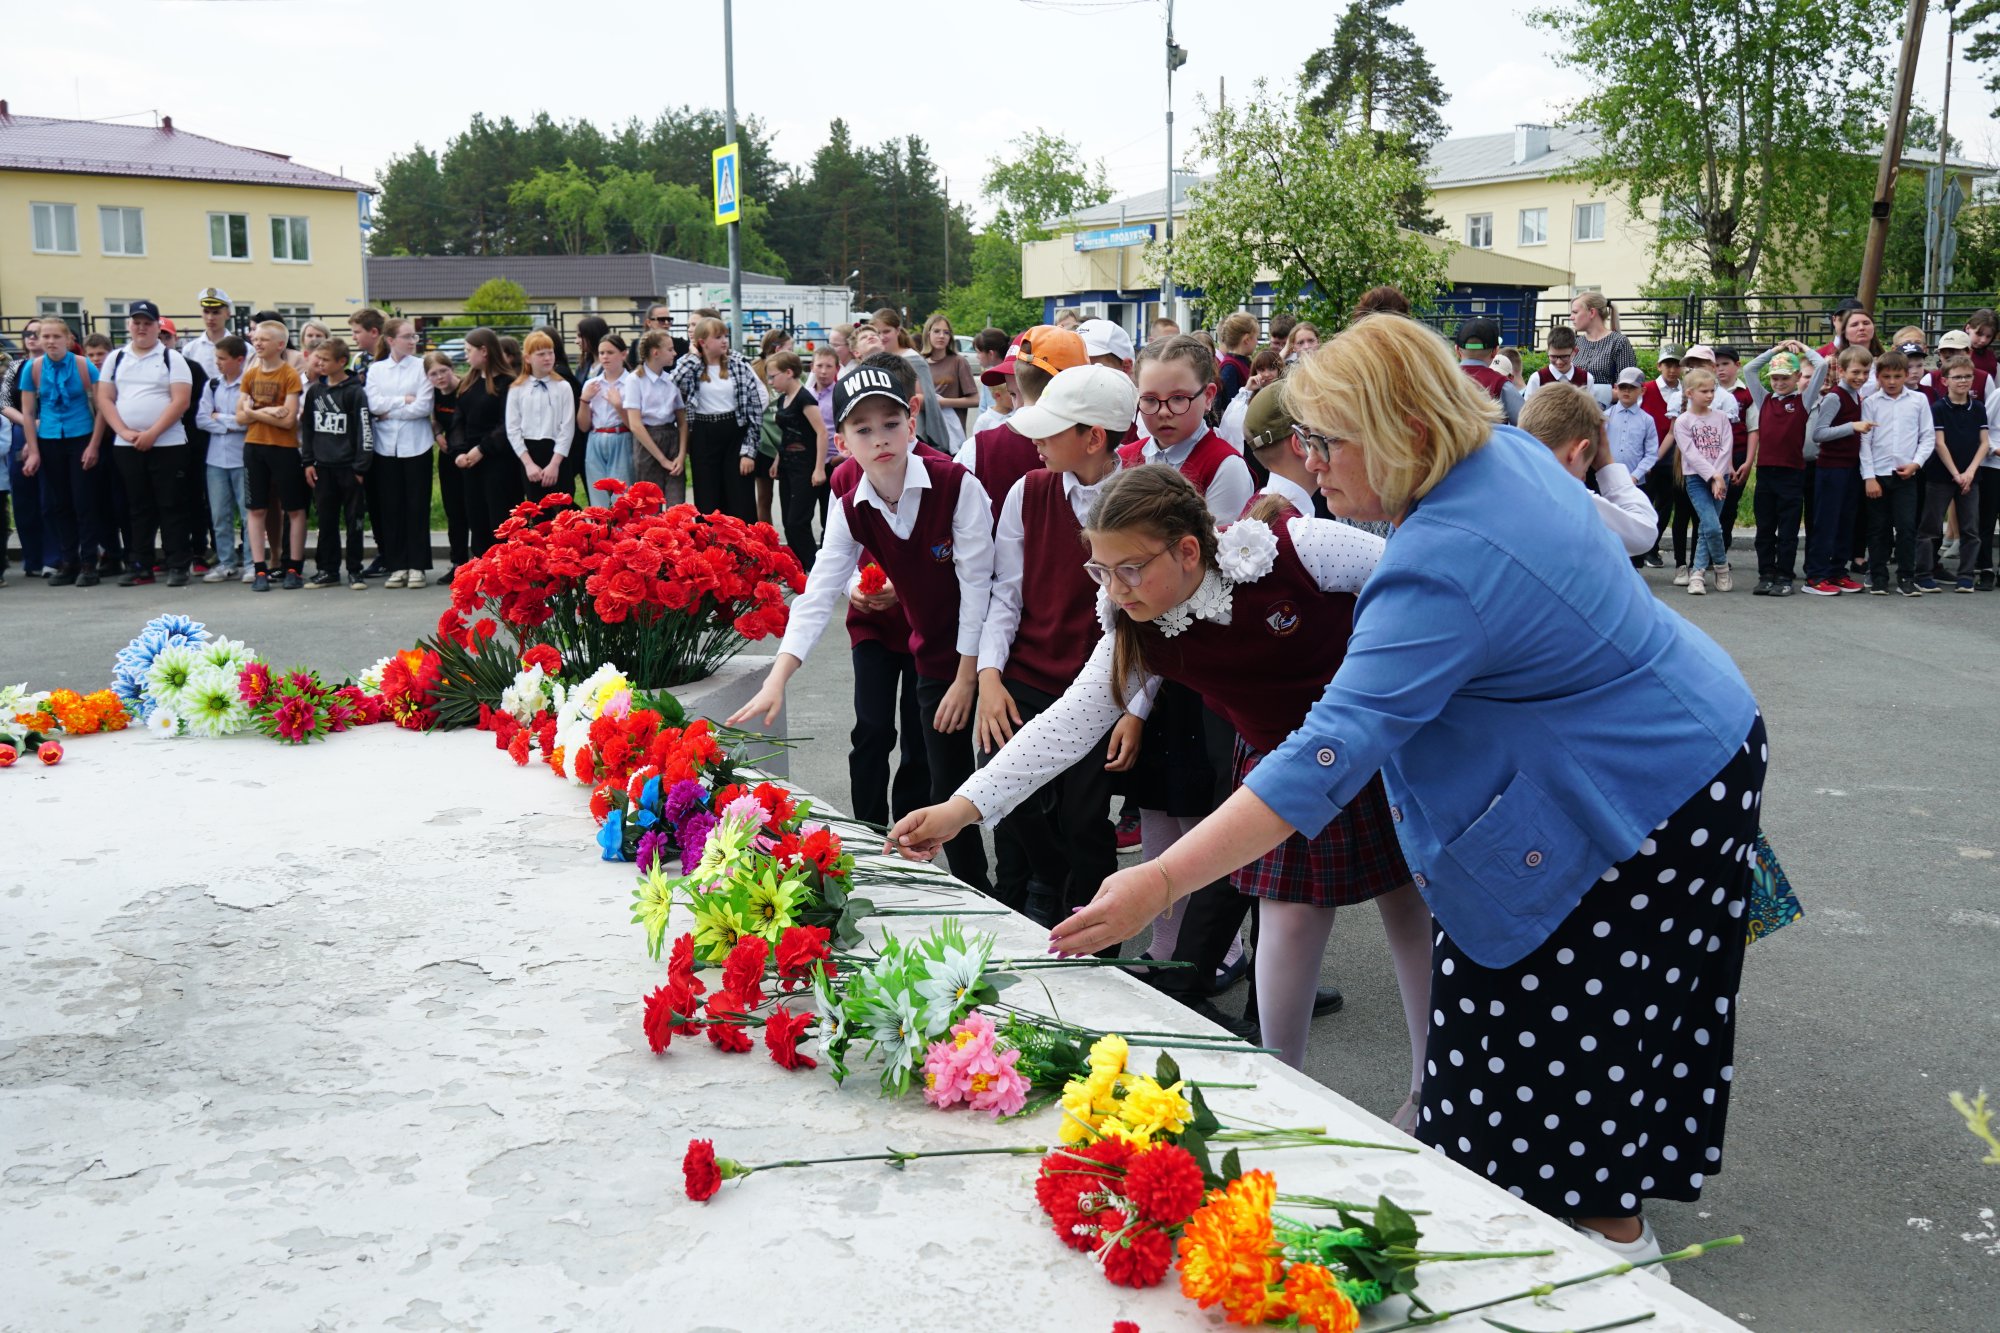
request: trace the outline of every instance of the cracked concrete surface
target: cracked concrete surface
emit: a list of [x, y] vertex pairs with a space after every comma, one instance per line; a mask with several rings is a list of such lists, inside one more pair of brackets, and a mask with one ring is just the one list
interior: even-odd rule
[[[6, 775], [17, 854], [0, 872], [0, 1240], [11, 1261], [0, 1330], [415, 1329], [883, 1329], [915, 1327], [919, 1310], [974, 1309], [991, 1326], [1098, 1329], [1131, 1317], [1148, 1330], [1218, 1326], [1169, 1286], [1140, 1294], [1111, 1287], [1052, 1236], [1031, 1199], [1032, 1159], [999, 1158], [772, 1173], [732, 1184], [705, 1207], [682, 1197], [680, 1154], [694, 1135], [739, 1159], [1052, 1141], [1054, 1113], [1009, 1126], [877, 1098], [866, 1076], [839, 1090], [825, 1077], [683, 1041], [655, 1058], [640, 1033], [640, 995], [663, 978], [628, 919], [630, 869], [598, 861], [581, 791], [506, 762], [482, 735], [418, 737], [378, 726], [299, 751], [254, 738], [162, 743], [136, 732], [81, 741], [61, 768]], [[1288, 1189], [1363, 1194], [1386, 1188], [1407, 1206], [1436, 1209], [1428, 1234], [1449, 1248], [1558, 1246], [1552, 1258], [1425, 1270], [1432, 1300], [1475, 1299], [1602, 1266], [1578, 1238], [1436, 1157], [1325, 1149], [1260, 1154]], [[1260, 1091], [1216, 1093], [1223, 1112], [1371, 1139], [1395, 1132], [1320, 1086], [1257, 1057], [1182, 1056], [1190, 1077], [1258, 1080]], [[1076, 971], [1047, 978], [1067, 1014], [1109, 1026], [1186, 1030], [1195, 1020], [1120, 975]], [[1629, 1276], [1564, 1295], [1566, 1327], [1658, 1310], [1658, 1331], [1737, 1327], [1653, 1280]], [[1038, 933], [1022, 919], [986, 918], [1008, 952], [1039, 953]]]

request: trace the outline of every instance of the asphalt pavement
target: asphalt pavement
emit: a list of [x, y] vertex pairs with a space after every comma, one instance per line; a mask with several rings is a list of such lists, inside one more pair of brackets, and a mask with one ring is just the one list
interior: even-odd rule
[[[1805, 906], [1807, 918], [1750, 948], [1742, 997], [1728, 1155], [1698, 1204], [1655, 1204], [1649, 1213], [1667, 1246], [1742, 1232], [1749, 1244], [1677, 1267], [1676, 1279], [1700, 1298], [1756, 1329], [1987, 1333], [2000, 1328], [2000, 1179], [1946, 1100], [1950, 1090], [2000, 1089], [2000, 673], [2000, 595], [1759, 599], [1746, 589], [1693, 599], [1652, 570], [1647, 580], [1734, 655], [1763, 703], [1772, 747], [1763, 826]], [[279, 663], [304, 662], [331, 676], [349, 675], [433, 629], [448, 590], [252, 592], [244, 584], [54, 590], [15, 574], [0, 595], [0, 681], [90, 689], [107, 682], [111, 657], [153, 613], [180, 609]], [[1365, 907], [1341, 915], [1324, 974], [1347, 993], [1346, 1010], [1316, 1022], [1308, 1073], [1384, 1116], [1400, 1102], [1408, 1067], [1404, 1031], [1379, 919]], [[794, 779], [844, 805], [852, 678], [837, 628], [791, 685], [791, 732], [814, 739], [793, 754]]]

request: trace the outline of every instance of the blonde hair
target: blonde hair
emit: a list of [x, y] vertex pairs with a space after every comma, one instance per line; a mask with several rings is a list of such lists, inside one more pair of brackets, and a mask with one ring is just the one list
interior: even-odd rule
[[282, 321], [268, 320], [258, 323], [255, 327], [255, 331], [259, 332], [274, 333], [289, 344], [290, 334], [289, 329]]
[[1288, 354], [1298, 341], [1298, 337], [1301, 332], [1309, 332], [1313, 337], [1316, 343], [1324, 340], [1317, 326], [1307, 321], [1300, 321], [1287, 333], [1283, 348], [1283, 353]]
[[[1084, 534], [1142, 531], [1175, 548], [1186, 537], [1196, 538], [1205, 570], [1216, 568], [1217, 542], [1214, 519], [1207, 508], [1202, 493], [1176, 468], [1163, 464], [1149, 464], [1117, 471], [1099, 494], [1084, 525]], [[1140, 625], [1125, 614], [1117, 614], [1113, 624], [1112, 690], [1115, 703], [1123, 707], [1127, 700], [1127, 685], [1132, 676], [1146, 674]]]
[[[642, 334], [637, 343], [637, 354], [639, 362], [642, 367], [650, 361], [653, 352], [664, 346], [671, 350], [673, 346], [671, 333], [662, 329], [651, 329]], [[531, 342], [534, 335], [530, 335]]]
[[1703, 368], [1698, 368], [1684, 373], [1681, 386], [1685, 393], [1691, 393], [1701, 388], [1718, 389], [1719, 381], [1713, 371]]
[[1558, 381], [1542, 386], [1528, 398], [1520, 416], [1519, 427], [1553, 450], [1564, 451], [1582, 439], [1596, 444], [1604, 439], [1604, 415], [1590, 392], [1568, 382]]
[[1231, 351], [1247, 337], [1256, 337], [1260, 327], [1257, 317], [1247, 312], [1238, 311], [1223, 319], [1217, 328], [1215, 336], [1217, 344], [1225, 351]]
[[1453, 466], [1484, 444], [1501, 415], [1500, 405], [1460, 369], [1450, 346], [1431, 329], [1396, 314], [1365, 315], [1322, 346], [1317, 353], [1300, 359], [1283, 381], [1286, 404], [1293, 418], [1319, 430], [1349, 433], [1362, 448], [1368, 480], [1389, 515], [1399, 515], [1436, 485]]

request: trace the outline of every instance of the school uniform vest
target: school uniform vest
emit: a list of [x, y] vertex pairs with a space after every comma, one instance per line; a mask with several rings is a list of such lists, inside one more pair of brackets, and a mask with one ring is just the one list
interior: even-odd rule
[[[881, 611], [865, 611], [850, 601], [847, 614], [847, 625], [851, 647], [870, 641], [881, 642], [893, 652], [905, 655], [910, 654], [910, 624], [904, 613], [899, 594], [898, 604]], [[851, 458], [841, 460], [830, 477], [830, 488], [835, 498], [845, 501], [857, 488], [862, 476], [861, 466]], [[947, 456], [919, 442], [913, 449], [913, 455], [920, 458], [945, 460]], [[864, 544], [863, 564], [879, 561]]]
[[[1232, 446], [1213, 431], [1208, 431], [1177, 469], [1205, 496], [1218, 471], [1227, 460], [1240, 456]], [[1119, 448], [1118, 456], [1123, 467], [1136, 467], [1145, 464], [1144, 449], [1150, 439], [1142, 438]]]
[[1738, 405], [1737, 413], [1731, 424], [1732, 434], [1732, 466], [1740, 466], [1746, 461], [1748, 452], [1748, 432], [1747, 415], [1754, 404], [1754, 399], [1747, 387], [1739, 383], [1729, 391]]
[[[1918, 386], [1933, 404], [1949, 397], [1943, 370], [1926, 371], [1918, 381]], [[1975, 364], [1973, 371], [1973, 381], [1969, 396], [1974, 401], [1985, 402], [1991, 378]]]
[[[1818, 465], [1820, 469], [1858, 468], [1861, 441], [1858, 435], [1850, 434], [1844, 437], [1822, 443], [1819, 448]], [[1861, 400], [1841, 384], [1831, 391], [1839, 405], [1830, 425], [1842, 425], [1860, 421], [1863, 416]]]
[[1503, 398], [1503, 387], [1510, 382], [1509, 378], [1488, 366], [1476, 364], [1460, 364], [1460, 370], [1473, 379], [1497, 402]]
[[1804, 407], [1802, 395], [1793, 393], [1784, 395], [1773, 394], [1766, 397], [1759, 416], [1759, 466], [1803, 470], [1805, 463], [1803, 452], [1810, 415]]
[[1640, 406], [1653, 420], [1661, 443], [1665, 442], [1671, 430], [1671, 421], [1665, 396], [1656, 381], [1648, 381], [1642, 390]]
[[1581, 388], [1589, 386], [1590, 374], [1580, 366], [1573, 365], [1568, 376], [1560, 376], [1554, 373], [1550, 367], [1545, 366], [1538, 370], [1530, 377], [1533, 383], [1539, 386], [1559, 382], [1566, 382]]
[[1066, 494], [1063, 475], [1043, 469], [1028, 473], [1022, 482], [1023, 566], [1021, 585], [1021, 614], [1002, 676], [1048, 694], [1060, 696], [1077, 677], [1103, 631], [1096, 612], [1098, 589], [1083, 568], [1086, 558], [1081, 528]]
[[994, 522], [996, 526], [1005, 498], [1016, 481], [1034, 471], [1044, 467], [1035, 443], [1017, 432], [1008, 424], [1002, 423], [975, 435], [976, 448], [972, 474], [978, 478], [991, 500]]
[[1984, 349], [1967, 349], [1976, 370], [1990, 378], [2000, 375], [2000, 354], [1996, 354], [1991, 343]]
[[861, 546], [872, 554], [894, 585], [909, 628], [909, 647], [921, 677], [949, 681], [956, 678], [960, 657], [957, 645], [960, 598], [954, 556], [953, 516], [963, 480], [971, 474], [947, 458], [917, 457], [910, 465], [922, 465], [930, 475], [930, 489], [923, 494], [915, 524], [908, 539], [898, 537], [890, 528], [885, 514], [872, 504], [858, 503], [852, 491], [842, 499], [849, 528]]
[[1261, 579], [1234, 587], [1231, 624], [1221, 625], [1196, 617], [1188, 629], [1169, 639], [1151, 621], [1138, 625], [1146, 670], [1197, 691], [1209, 708], [1228, 722], [1254, 751], [1269, 752], [1300, 726], [1343, 660], [1352, 626], [1355, 596], [1322, 591], [1296, 554], [1286, 523], [1272, 524], [1279, 545], [1273, 569]]

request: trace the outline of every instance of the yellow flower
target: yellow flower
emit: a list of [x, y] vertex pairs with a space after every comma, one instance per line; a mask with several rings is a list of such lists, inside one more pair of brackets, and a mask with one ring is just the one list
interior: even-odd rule
[[1080, 1142], [1092, 1137], [1090, 1131], [1103, 1128], [1107, 1119], [1115, 1115], [1116, 1107], [1114, 1092], [1119, 1076], [1114, 1072], [1095, 1072], [1082, 1079], [1073, 1079], [1066, 1084], [1062, 1095], [1061, 1104], [1066, 1112], [1059, 1131], [1062, 1143]]
[[1159, 1138], [1171, 1138], [1183, 1132], [1192, 1118], [1192, 1107], [1182, 1094], [1183, 1084], [1179, 1082], [1165, 1089], [1153, 1079], [1141, 1076], [1126, 1078], [1123, 1098], [1117, 1105], [1117, 1120], [1125, 1132], [1120, 1135], [1136, 1143], [1147, 1143]]
[[1124, 1072], [1129, 1054], [1128, 1044], [1122, 1036], [1112, 1033], [1099, 1038], [1091, 1047], [1088, 1057], [1089, 1066], [1094, 1075], [1107, 1074], [1116, 1075]]

